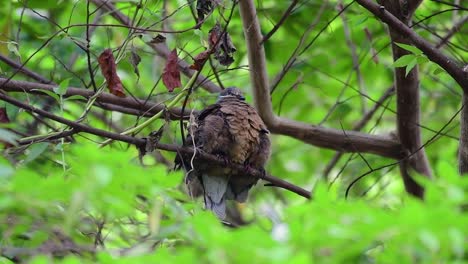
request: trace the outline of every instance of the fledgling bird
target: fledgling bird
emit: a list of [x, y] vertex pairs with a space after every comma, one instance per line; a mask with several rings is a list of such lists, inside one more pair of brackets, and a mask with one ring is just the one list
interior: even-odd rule
[[[270, 154], [270, 147], [269, 132], [255, 109], [245, 102], [244, 96], [238, 88], [230, 87], [221, 92], [216, 103], [207, 107], [197, 115], [189, 127], [189, 134], [185, 140], [184, 145], [194, 145], [200, 151], [219, 156], [229, 162], [243, 164], [246, 168], [263, 169]], [[198, 192], [189, 187], [197, 184], [201, 185], [206, 208], [211, 210], [221, 219], [226, 218], [226, 200], [234, 200], [238, 202], [245, 202], [251, 187], [259, 180], [243, 172], [216, 165], [201, 163], [194, 164], [194, 168], [191, 167], [191, 156], [182, 156], [176, 158], [176, 165], [183, 166], [188, 173], [186, 180], [189, 190], [192, 194]]]

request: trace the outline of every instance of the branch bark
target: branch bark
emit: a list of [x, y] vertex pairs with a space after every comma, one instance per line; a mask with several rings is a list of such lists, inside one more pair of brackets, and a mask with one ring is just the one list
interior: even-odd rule
[[[418, 125], [420, 122], [420, 106], [419, 83], [419, 73], [417, 65], [406, 75], [405, 68], [401, 67], [395, 68], [394, 73], [397, 102], [397, 125], [398, 135], [403, 148], [408, 153], [415, 153], [408, 159], [403, 160], [400, 164], [400, 172], [407, 192], [417, 197], [424, 198], [424, 188], [414, 180], [410, 172], [413, 170], [420, 174], [430, 178], [432, 174], [428, 160], [425, 151], [422, 147], [421, 131]], [[412, 15], [421, 1], [409, 1], [413, 4], [409, 6], [400, 5], [398, 0], [384, 1], [385, 8], [409, 28], [411, 21]], [[390, 26], [389, 32], [392, 43], [392, 49], [394, 62], [401, 57], [410, 53], [396, 45], [396, 43], [411, 44], [411, 40], [408, 35], [404, 34]]]
[[[55, 115], [49, 112], [39, 109], [15, 99], [1, 92], [0, 93], [0, 100], [4, 101], [30, 112], [34, 113], [71, 127], [74, 133], [84, 132], [87, 133], [128, 143], [134, 145], [139, 149], [146, 149], [146, 139], [119, 134], [96, 128], [80, 123], [61, 117]], [[288, 190], [308, 199], [312, 197], [310, 192], [300, 187], [262, 171], [253, 169], [246, 171], [245, 166], [240, 164], [230, 163], [229, 167], [240, 171], [244, 171], [254, 177], [260, 178], [269, 182], [274, 186]], [[194, 155], [194, 149], [190, 147], [183, 147], [167, 144], [158, 143], [153, 146], [158, 149], [179, 153], [184, 153], [190, 155]], [[196, 158], [204, 160], [220, 166], [226, 166], [226, 161], [216, 156], [196, 151]]]
[[[156, 103], [130, 97], [122, 98], [106, 92], [102, 92], [97, 98], [97, 102], [102, 103], [96, 105], [106, 109], [107, 109], [140, 116], [151, 116], [164, 109], [165, 107], [163, 103]], [[0, 78], [0, 90], [11, 92], [24, 92], [34, 94], [47, 95], [39, 90], [44, 90], [52, 92], [56, 86], [52, 85], [35, 83], [31, 82], [11, 80], [7, 82], [6, 78]], [[94, 91], [80, 88], [69, 87], [64, 96], [66, 98], [74, 95], [78, 95], [89, 98], [95, 95]], [[180, 108], [173, 108], [168, 109], [171, 119], [180, 119], [182, 113]], [[190, 114], [190, 111], [185, 111], [183, 117], [188, 118]]]
[[[422, 51], [432, 61], [441, 67], [458, 83], [466, 94], [468, 91], [468, 72], [463, 70], [463, 68], [457, 64], [454, 60], [446, 56], [426, 40], [416, 33], [403, 22], [395, 16], [383, 6], [381, 6], [371, 0], [356, 0], [359, 4], [371, 12], [388, 25], [393, 30], [399, 34], [406, 37], [411, 43]], [[407, 1], [411, 3], [416, 1]], [[411, 6], [407, 8], [411, 9]]]
[[398, 159], [402, 157], [400, 143], [392, 139], [353, 131], [343, 131], [319, 126], [315, 126], [275, 116], [272, 110], [271, 97], [270, 97], [264, 49], [260, 44], [263, 39], [257, 17], [255, 5], [253, 0], [243, 0], [239, 2], [240, 12], [247, 46], [249, 61], [249, 66], [255, 105], [260, 115], [272, 133], [286, 135], [300, 140], [306, 143], [321, 147], [347, 152], [362, 152], [371, 153], [391, 158]]

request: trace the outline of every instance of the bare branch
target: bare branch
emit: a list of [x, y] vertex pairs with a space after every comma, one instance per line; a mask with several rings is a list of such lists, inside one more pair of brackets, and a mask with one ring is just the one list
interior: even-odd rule
[[[106, 103], [103, 105], [96, 105], [103, 108], [117, 111], [129, 114], [140, 115], [153, 115], [165, 108], [164, 104], [160, 103], [155, 103], [145, 100], [137, 99], [130, 97], [122, 98], [103, 91], [97, 98], [97, 102]], [[23, 81], [19, 81], [11, 80], [6, 83], [7, 79], [0, 78], [0, 89], [5, 91], [14, 92], [25, 92], [34, 94], [47, 95], [39, 90], [44, 90], [52, 92], [55, 87], [54, 85], [41, 84]], [[79, 95], [84, 97], [89, 98], [95, 95], [94, 91], [80, 88], [69, 87], [64, 95], [65, 98], [75, 95]], [[180, 108], [171, 108], [169, 110], [171, 119], [180, 119], [182, 113]], [[191, 112], [185, 111], [183, 116], [187, 118]]]
[[52, 81], [51, 81], [37, 73], [29, 69], [17, 62], [7, 57], [2, 54], [0, 54], [0, 60], [11, 67], [18, 70], [20, 72], [26, 76], [35, 80], [41, 83], [48, 84], [52, 83]]
[[[53, 120], [66, 125], [72, 128], [74, 133], [83, 132], [128, 143], [136, 146], [140, 149], [145, 149], [146, 145], [146, 139], [129, 136], [111, 132], [86, 125], [63, 118], [46, 111], [34, 107], [28, 104], [22, 102], [0, 92], [0, 100], [2, 100], [25, 110]], [[309, 199], [311, 198], [311, 193], [307, 190], [259, 170], [251, 169], [247, 172], [244, 165], [231, 163], [227, 166], [237, 170], [244, 171], [254, 177], [257, 177], [265, 180], [269, 182], [273, 185], [290, 191]], [[155, 147], [158, 149], [179, 153], [183, 153], [193, 155], [194, 151], [192, 147], [181, 147], [173, 145], [157, 143]], [[226, 161], [216, 156], [204, 153], [198, 151], [196, 157], [222, 166], [226, 166]]]
[[344, 132], [339, 130], [310, 125], [287, 119], [279, 118], [273, 114], [269, 89], [264, 50], [261, 44], [262, 37], [253, 0], [246, 0], [239, 2], [241, 16], [248, 50], [250, 73], [256, 107], [260, 115], [270, 130], [274, 133], [290, 136], [312, 145], [348, 152], [366, 152], [396, 159], [401, 158], [401, 148], [399, 143], [393, 139], [366, 134], [353, 131]]
[[[371, 119], [384, 102], [391, 96], [393, 95], [395, 90], [393, 86], [390, 86], [379, 99], [372, 109], [366, 112], [366, 113], [361, 120], [359, 120], [353, 128], [354, 131], [359, 131], [364, 128], [364, 127]], [[325, 178], [326, 178], [333, 168], [338, 162], [341, 157], [344, 153], [345, 152], [336, 152], [332, 159], [330, 161], [325, 168], [323, 174]]]
[[270, 128], [276, 126], [277, 120], [272, 110], [271, 98], [269, 90], [268, 77], [266, 70], [266, 60], [263, 45], [260, 44], [263, 38], [257, 18], [256, 8], [252, 0], [239, 1], [240, 12], [243, 26], [244, 35], [246, 40], [249, 63], [249, 69], [254, 97], [255, 105], [259, 113], [266, 125]]
[[406, 36], [411, 42], [415, 46], [421, 50], [432, 61], [444, 69], [461, 87], [466, 94], [468, 91], [468, 72], [463, 71], [463, 68], [459, 66], [456, 62], [439, 51], [431, 44], [426, 40], [420, 36], [391, 13], [385, 9], [385, 7], [381, 6], [370, 0], [356, 0], [360, 5], [367, 9], [387, 24], [394, 30], [400, 34]]
[[[414, 180], [411, 171], [412, 170], [431, 179], [431, 169], [423, 146], [421, 135], [421, 131], [419, 126], [420, 120], [419, 70], [417, 66], [407, 73], [404, 67], [395, 67], [394, 72], [395, 84], [397, 103], [397, 126], [399, 139], [406, 153], [415, 153], [411, 158], [400, 161], [400, 171], [407, 192], [417, 197], [423, 198], [424, 194], [424, 188]], [[421, 1], [413, 1], [411, 6], [400, 5], [398, 0], [385, 1], [385, 9], [392, 13], [402, 23], [409, 27], [411, 22], [411, 17]], [[392, 43], [392, 49], [394, 62], [404, 55], [408, 55], [410, 52], [396, 45], [396, 43], [411, 44], [411, 40], [408, 35], [401, 33], [393, 27], [389, 27], [389, 33]]]

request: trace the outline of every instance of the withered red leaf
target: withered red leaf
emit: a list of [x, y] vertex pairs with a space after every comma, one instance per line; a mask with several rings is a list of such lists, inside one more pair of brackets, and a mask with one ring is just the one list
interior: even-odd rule
[[223, 31], [219, 23], [215, 23], [217, 24], [211, 29], [209, 33], [210, 33], [208, 41], [210, 46], [210, 49], [214, 50], [214, 55], [215, 59], [219, 61], [219, 63], [223, 65], [228, 66], [234, 61], [233, 54], [236, 50], [235, 46], [233, 44], [230, 36], [228, 32], [223, 32]]
[[204, 64], [208, 59], [210, 54], [210, 52], [209, 50], [205, 50], [197, 55], [194, 59], [194, 63], [190, 66], [190, 70], [191, 69], [199, 71], [201, 70]]
[[106, 80], [109, 91], [113, 94], [120, 97], [125, 97], [125, 95], [122, 83], [117, 73], [115, 61], [113, 54], [111, 49], [106, 49], [99, 55], [98, 62], [100, 66], [102, 73]]
[[212, 0], [197, 0], [196, 8], [198, 17], [198, 23], [202, 22], [204, 19], [206, 17], [204, 16], [209, 14], [217, 4], [217, 3]]
[[7, 112], [5, 107], [1, 107], [0, 110], [0, 123], [10, 123], [10, 119], [8, 117]]
[[[10, 119], [8, 117], [7, 112], [5, 107], [1, 107], [0, 110], [0, 123], [10, 123]], [[13, 146], [14, 145], [6, 141], [0, 140], [0, 143], [4, 145], [4, 148], [9, 148]]]
[[160, 34], [157, 35], [151, 39], [150, 43], [155, 44], [162, 43], [166, 41], [166, 37]]
[[178, 68], [178, 58], [176, 49], [175, 49], [168, 55], [167, 59], [166, 64], [163, 71], [162, 78], [164, 84], [167, 88], [169, 92], [172, 92], [175, 88], [180, 87], [181, 87], [180, 72]]

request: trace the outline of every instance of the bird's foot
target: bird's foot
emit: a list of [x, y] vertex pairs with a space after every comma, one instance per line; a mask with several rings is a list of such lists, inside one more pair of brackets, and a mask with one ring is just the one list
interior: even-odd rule
[[219, 159], [223, 161], [223, 165], [225, 166], [229, 166], [227, 165], [231, 164], [231, 160], [225, 155], [220, 153], [218, 153], [214, 155]]

